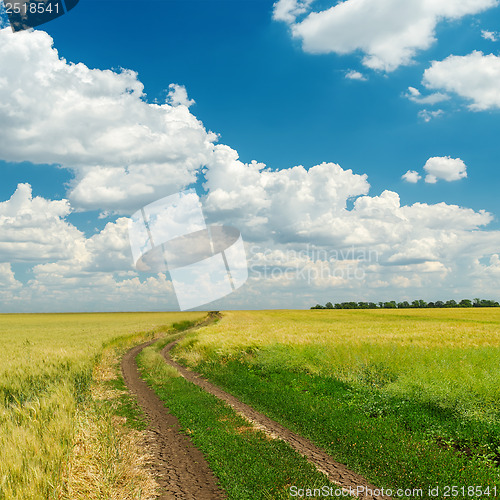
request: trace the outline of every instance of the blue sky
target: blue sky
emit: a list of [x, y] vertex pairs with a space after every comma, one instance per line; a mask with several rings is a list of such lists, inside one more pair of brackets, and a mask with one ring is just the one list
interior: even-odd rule
[[[32, 195], [25, 190], [25, 210], [33, 210], [36, 196], [49, 215], [37, 223], [13, 222], [12, 207], [3, 204], [0, 291], [5, 312], [18, 310], [177, 309], [169, 276], [137, 274], [130, 259], [125, 224], [132, 211], [162, 196], [196, 184], [209, 220], [238, 227], [247, 245], [250, 271], [248, 283], [235, 293], [213, 304], [214, 308], [307, 307], [318, 301], [458, 298], [487, 295], [500, 300], [498, 255], [500, 202], [498, 195], [500, 80], [500, 13], [496, 0], [447, 0], [426, 10], [415, 0], [398, 9], [396, 0], [298, 1], [140, 1], [81, 0], [76, 9], [30, 33], [3, 32], [2, 71], [6, 82], [0, 98], [6, 103], [26, 83], [25, 114], [46, 125], [62, 116], [36, 103], [29, 108], [30, 83], [16, 77], [29, 74], [29, 64], [21, 55], [33, 52], [46, 74], [33, 88], [40, 89], [40, 81], [54, 82], [39, 98], [61, 102], [65, 86], [69, 109], [89, 99], [88, 113], [76, 125], [71, 120], [51, 135], [33, 126], [28, 136], [34, 147], [23, 158], [23, 127], [8, 111], [0, 115], [0, 126], [8, 133], [0, 155], [3, 181], [0, 187], [0, 201], [9, 201], [19, 184], [30, 184]], [[78, 160], [78, 143], [89, 129], [126, 134], [122, 119], [101, 121], [98, 101], [105, 96], [121, 107], [131, 129], [136, 125], [129, 104], [145, 122], [149, 107], [139, 110], [140, 103], [176, 106], [179, 120], [199, 120], [198, 137], [176, 156], [169, 150], [168, 130], [154, 130], [156, 118], [146, 125], [151, 133], [164, 134], [166, 149], [150, 154], [130, 151], [122, 158], [111, 148]], [[339, 273], [305, 280], [302, 275], [285, 278], [278, 270], [326, 267], [340, 263], [295, 259], [294, 254], [308, 247], [337, 253], [347, 249], [378, 252], [377, 262], [351, 262], [345, 257], [339, 267], [364, 267], [363, 279]], [[131, 177], [109, 177], [130, 193], [115, 202], [102, 201], [91, 193], [106, 192], [107, 185], [99, 168], [119, 168], [132, 157], [130, 169], [164, 155], [184, 159], [159, 163], [150, 174], [150, 196], [134, 197], [139, 190]], [[128, 83], [143, 85], [143, 93], [131, 105], [120, 97], [119, 76], [123, 68], [137, 72]], [[216, 159], [209, 150], [216, 144], [236, 151], [239, 158]], [[38, 241], [37, 229], [55, 218], [59, 221], [49, 228], [54, 241]], [[93, 72], [88, 77], [71, 73], [69, 63], [80, 63]], [[170, 83], [185, 88], [192, 105], [173, 95]], [[52, 74], [54, 48], [66, 62]], [[409, 170], [422, 176], [415, 184], [401, 178]], [[252, 159], [264, 164], [273, 174], [249, 166]], [[391, 196], [379, 198], [385, 190], [400, 195], [396, 209]], [[56, 152], [57, 134], [63, 134], [64, 153]], [[69, 199], [66, 213], [51, 202]], [[259, 275], [263, 267], [277, 270], [273, 277]], [[299, 164], [306, 168], [298, 175], [290, 170]], [[218, 141], [206, 137], [209, 130], [219, 135]], [[102, 83], [99, 75], [109, 75], [109, 83]], [[425, 182], [426, 175], [434, 175], [436, 182]], [[80, 83], [90, 86], [79, 94]], [[120, 246], [110, 235], [123, 240]]]

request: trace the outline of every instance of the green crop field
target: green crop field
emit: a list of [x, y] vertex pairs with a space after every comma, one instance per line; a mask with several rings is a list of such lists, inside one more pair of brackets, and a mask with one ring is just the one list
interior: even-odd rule
[[[445, 498], [446, 486], [455, 486], [458, 498], [492, 498], [500, 494], [500, 310], [476, 309], [396, 310], [228, 311], [215, 324], [187, 333], [172, 355], [249, 404], [312, 441], [381, 488], [422, 490], [421, 498]], [[147, 486], [142, 472], [133, 469], [141, 460], [132, 434], [124, 441], [119, 430], [120, 418], [139, 429], [144, 427], [139, 410], [128, 397], [119, 375], [119, 358], [129, 347], [152, 337], [166, 337], [161, 343], [146, 350], [139, 360], [143, 375], [179, 419], [183, 428], [204, 453], [231, 499], [288, 498], [290, 486], [314, 487], [325, 483], [325, 478], [283, 442], [272, 442], [213, 397], [193, 386], [164, 364], [158, 352], [162, 345], [181, 334], [171, 327], [175, 321], [178, 329], [204, 317], [205, 313], [124, 313], [120, 314], [0, 315], [0, 338], [4, 347], [0, 355], [0, 499], [125, 500], [153, 497], [155, 486]], [[438, 495], [429, 494], [429, 489], [440, 487]]]
[[175, 350], [176, 357], [250, 404], [294, 430], [310, 438], [336, 458], [366, 476], [379, 487], [422, 489], [425, 498], [430, 487], [440, 486], [439, 496], [444, 497], [446, 486], [456, 486], [462, 497], [493, 496], [500, 491], [500, 310], [468, 309], [345, 311], [341, 310], [226, 312], [221, 322], [187, 335]]
[[[62, 476], [73, 451], [75, 435], [81, 422], [89, 420], [91, 396], [90, 391], [94, 370], [104, 350], [116, 346], [126, 347], [157, 335], [171, 326], [173, 322], [201, 318], [204, 313], [120, 313], [116, 314], [22, 314], [0, 315], [0, 340], [2, 347], [0, 354], [0, 499], [17, 500], [63, 498], [73, 498], [63, 493]], [[105, 443], [99, 443], [104, 454]], [[87, 494], [82, 498], [95, 498]]]

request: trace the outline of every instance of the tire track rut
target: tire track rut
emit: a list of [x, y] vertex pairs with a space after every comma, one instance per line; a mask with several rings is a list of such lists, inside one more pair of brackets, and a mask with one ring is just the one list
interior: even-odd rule
[[149, 420], [149, 435], [148, 444], [151, 448], [155, 459], [152, 465], [158, 483], [161, 489], [159, 500], [179, 499], [184, 500], [215, 500], [227, 498], [225, 494], [217, 485], [217, 481], [200, 450], [194, 446], [188, 436], [181, 434], [181, 428], [176, 418], [141, 377], [136, 362], [137, 355], [145, 348], [158, 340], [158, 339], [136, 346], [126, 353], [121, 364], [124, 380], [130, 392], [135, 395], [139, 404]]
[[177, 339], [166, 346], [161, 352], [166, 362], [173, 367], [186, 379], [230, 405], [235, 411], [271, 437], [283, 440], [291, 445], [293, 449], [308, 459], [317, 469], [325, 474], [331, 482], [348, 491], [356, 490], [358, 486], [363, 486], [363, 492], [357, 497], [366, 500], [391, 500], [390, 496], [366, 494], [380, 489], [371, 484], [363, 477], [350, 470], [344, 465], [336, 461], [330, 456], [319, 448], [311, 441], [295, 433], [244, 403], [210, 382], [199, 374], [184, 367], [172, 359], [170, 352], [181, 339]]

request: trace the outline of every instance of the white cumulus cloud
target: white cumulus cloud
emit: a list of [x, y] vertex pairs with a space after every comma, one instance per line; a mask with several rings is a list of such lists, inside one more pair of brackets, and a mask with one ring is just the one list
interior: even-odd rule
[[500, 57], [493, 54], [486, 55], [479, 51], [475, 51], [465, 56], [458, 56], [452, 55], [441, 61], [434, 61], [430, 67], [424, 71], [423, 83], [428, 89], [442, 90], [455, 93], [461, 97], [471, 101], [469, 108], [475, 111], [480, 111], [500, 108], [500, 87], [498, 83], [500, 79]]
[[464, 162], [459, 158], [454, 159], [448, 156], [444, 157], [435, 157], [429, 158], [424, 166], [424, 169], [427, 174], [425, 180], [426, 183], [435, 183], [439, 180], [444, 180], [450, 182], [459, 180], [467, 177], [467, 168]]
[[306, 169], [302, 166], [275, 171], [266, 168], [264, 164], [253, 162], [249, 164], [242, 163], [238, 158], [237, 152], [227, 146], [218, 145], [216, 149], [215, 160], [206, 173], [205, 187], [209, 191], [206, 200], [206, 208], [208, 213], [220, 215], [225, 214], [237, 225], [244, 224], [254, 237], [263, 238], [272, 235], [278, 240], [309, 237], [312, 226], [329, 224], [331, 215], [345, 210], [348, 199], [367, 193], [369, 189], [366, 175], [355, 174], [350, 170], [343, 170], [339, 165], [332, 163], [325, 163]]
[[430, 122], [433, 119], [443, 115], [445, 112], [441, 109], [435, 110], [430, 110], [424, 109], [420, 111], [419, 110], [418, 116], [423, 119], [426, 123]]
[[8, 294], [10, 290], [14, 290], [22, 288], [22, 283], [16, 279], [11, 267], [10, 263], [0, 263], [0, 297], [3, 298], [4, 294]]
[[420, 91], [412, 86], [408, 87], [408, 91], [403, 95], [413, 102], [420, 104], [426, 104], [433, 105], [446, 100], [448, 100], [451, 98], [446, 94], [438, 92], [430, 94], [426, 96], [422, 95]]
[[421, 179], [421, 175], [416, 171], [412, 170], [408, 170], [402, 177], [403, 180], [410, 183], [416, 183]]
[[307, 12], [309, 7], [313, 0], [280, 0], [274, 4], [273, 15], [273, 19], [290, 23], [294, 22], [298, 16]]
[[[208, 192], [204, 205], [211, 219], [235, 225], [242, 231], [246, 241], [272, 241], [282, 244], [295, 244], [307, 242], [341, 248], [351, 245], [375, 248], [388, 257], [398, 251], [398, 247], [413, 248], [422, 237], [431, 238], [446, 253], [444, 239], [448, 238], [450, 230], [457, 233], [474, 230], [489, 223], [493, 219], [489, 213], [443, 203], [432, 205], [418, 203], [410, 206], [401, 205], [399, 195], [391, 191], [385, 191], [377, 196], [370, 196], [367, 176], [354, 173], [332, 163], [325, 163], [306, 169], [300, 166], [273, 172], [257, 162], [247, 164], [240, 161], [235, 151], [225, 146], [217, 146], [218, 164], [210, 167], [206, 174]], [[466, 176], [466, 166], [460, 159], [444, 158], [430, 158], [426, 165], [426, 173], [441, 179], [452, 180]], [[419, 174], [411, 171], [406, 177], [412, 180], [418, 179]], [[349, 209], [349, 199], [354, 205]]]
[[65, 260], [81, 254], [83, 246], [83, 235], [77, 228], [65, 221], [65, 217], [72, 211], [67, 200], [48, 200], [41, 197], [33, 197], [30, 184], [20, 184], [9, 200], [0, 203], [0, 262], [38, 262], [56, 259]]
[[82, 63], [74, 64], [60, 58], [51, 38], [47, 33], [40, 31], [14, 33], [6, 29], [0, 31], [0, 65], [2, 69], [0, 80], [0, 124], [2, 131], [0, 138], [0, 158], [9, 161], [27, 161], [60, 165], [74, 172], [75, 178], [70, 187], [68, 197], [75, 208], [130, 211], [158, 198], [176, 191], [195, 181], [197, 172], [210, 158], [216, 136], [204, 129], [203, 124], [187, 109], [191, 103], [183, 86], [171, 85], [167, 104], [151, 104], [146, 101], [141, 83], [134, 72], [127, 70], [118, 71], [90, 69]]
[[[367, 175], [342, 168], [336, 163], [326, 162], [307, 168], [300, 165], [276, 171], [259, 162], [243, 163], [229, 146], [215, 144], [215, 139], [188, 109], [192, 103], [183, 86], [172, 84], [166, 104], [148, 104], [136, 73], [92, 70], [81, 64], [71, 64], [59, 57], [48, 34], [36, 32], [11, 35], [1, 32], [0, 62], [4, 68], [0, 81], [0, 123], [5, 133], [0, 138], [1, 157], [5, 160], [60, 164], [76, 173], [65, 200], [50, 200], [32, 195], [30, 185], [20, 184], [10, 199], [0, 203], [0, 291], [4, 310], [22, 303], [24, 308], [97, 310], [175, 308], [176, 304], [172, 286], [166, 275], [138, 275], [133, 266], [127, 234], [128, 218], [121, 217], [87, 237], [67, 220], [72, 209], [96, 208], [124, 212], [191, 183], [203, 167], [208, 191], [202, 202], [209, 221], [236, 225], [249, 247], [259, 243], [264, 251], [257, 253], [257, 264], [304, 269], [310, 274], [280, 274], [265, 280], [252, 271], [247, 285], [226, 300], [238, 307], [303, 306], [313, 299], [313, 292], [338, 287], [379, 298], [382, 288], [393, 294], [402, 285], [411, 293], [437, 286], [471, 289], [473, 276], [483, 276], [482, 271], [497, 267], [500, 233], [483, 229], [492, 221], [492, 214], [446, 203], [402, 205], [398, 194], [388, 190], [371, 195]], [[455, 180], [466, 176], [466, 165], [458, 158], [430, 158], [425, 167], [428, 180]], [[360, 249], [370, 256], [366, 259], [322, 257], [292, 257], [289, 252], [306, 248], [312, 244], [324, 250]], [[12, 262], [34, 263], [32, 278], [26, 283], [18, 282]], [[298, 16], [308, 4], [290, 1], [281, 15]], [[453, 3], [469, 11], [480, 4], [472, 1]], [[410, 170], [402, 177], [411, 182], [421, 175]], [[413, 96], [425, 99], [416, 88]], [[349, 10], [355, 1], [343, 2]], [[480, 263], [489, 258], [489, 267]], [[369, 0], [358, 5], [373, 5]]]
[[347, 79], [353, 80], [366, 81], [367, 79], [361, 72], [354, 70], [350, 70], [346, 72], [345, 77]]
[[169, 92], [167, 96], [167, 102], [173, 106], [181, 105], [189, 107], [196, 103], [193, 99], [189, 99], [186, 88], [182, 85], [174, 84], [169, 84]]
[[[443, 20], [456, 20], [471, 14], [476, 14], [499, 4], [497, 0], [445, 0], [433, 1], [411, 0], [348, 0], [336, 2], [328, 9], [311, 12], [309, 2], [301, 3], [291, 0], [279, 0], [274, 7], [274, 18], [289, 23], [293, 37], [301, 40], [305, 51], [312, 53], [327, 53], [350, 54], [360, 50], [364, 55], [363, 62], [366, 66], [377, 70], [392, 71], [402, 65], [410, 64], [418, 51], [428, 49], [436, 40], [436, 25]], [[308, 11], [307, 16], [301, 21], [296, 21], [296, 16]]]
[[481, 33], [482, 38], [493, 42], [497, 42], [499, 39], [499, 33], [486, 30], [482, 30]]

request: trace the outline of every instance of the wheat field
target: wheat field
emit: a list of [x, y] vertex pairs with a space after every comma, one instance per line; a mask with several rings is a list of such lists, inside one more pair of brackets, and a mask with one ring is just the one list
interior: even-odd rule
[[[95, 407], [90, 404], [92, 400], [91, 388], [96, 368], [105, 350], [113, 347], [130, 345], [161, 334], [175, 321], [194, 320], [202, 317], [204, 313], [126, 313], [102, 314], [0, 314], [0, 341], [3, 348], [0, 352], [0, 499], [19, 500], [63, 498], [61, 481], [74, 452], [76, 432], [81, 429], [81, 421], [89, 421], [88, 428], [95, 427]], [[107, 447], [103, 445], [100, 453], [109, 455], [113, 442]], [[85, 442], [78, 445], [85, 448]]]
[[475, 309], [383, 310], [244, 311], [226, 312], [222, 321], [189, 336], [179, 345], [178, 355], [194, 365], [203, 360], [216, 360], [241, 359], [257, 365], [304, 371], [317, 375], [332, 376], [350, 383], [376, 387], [387, 393], [439, 404], [459, 412], [465, 416], [489, 420], [500, 418], [500, 312], [497, 308]]

